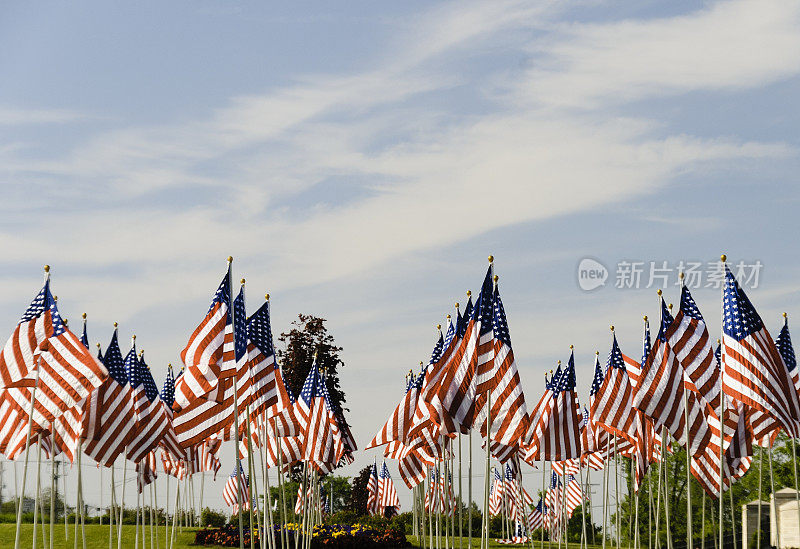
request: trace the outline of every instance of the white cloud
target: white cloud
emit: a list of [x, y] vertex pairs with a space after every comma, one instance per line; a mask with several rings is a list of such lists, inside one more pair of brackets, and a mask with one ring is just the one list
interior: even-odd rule
[[697, 12], [669, 18], [589, 24], [562, 24], [554, 35], [549, 34], [531, 49], [536, 60], [527, 76], [527, 86], [517, 89], [519, 100], [526, 104], [542, 104], [592, 109], [605, 102], [622, 103], [651, 96], [670, 95], [696, 90], [736, 90], [759, 87], [796, 74], [800, 68], [800, 4], [790, 0], [773, 0], [767, 1], [738, 0], [726, 2], [717, 2]]

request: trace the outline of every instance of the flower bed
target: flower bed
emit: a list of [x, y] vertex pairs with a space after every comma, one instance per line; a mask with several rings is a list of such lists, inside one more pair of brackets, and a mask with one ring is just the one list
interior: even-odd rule
[[[332, 524], [315, 526], [311, 545], [312, 549], [325, 548], [340, 549], [406, 547], [411, 545], [406, 538], [405, 534], [397, 530], [385, 528], [378, 528], [359, 524], [347, 525]], [[195, 545], [233, 547], [239, 547], [239, 532], [237, 526], [229, 525], [218, 529], [207, 529], [199, 530], [196, 534]], [[291, 545], [293, 545], [295, 533], [299, 533], [299, 525], [291, 523], [285, 525], [284, 536], [288, 536]], [[250, 541], [249, 529], [244, 529], [244, 545], [249, 547]], [[276, 526], [274, 530], [276, 539], [280, 539], [281, 528]], [[256, 532], [253, 540], [255, 546], [260, 546], [258, 532]]]

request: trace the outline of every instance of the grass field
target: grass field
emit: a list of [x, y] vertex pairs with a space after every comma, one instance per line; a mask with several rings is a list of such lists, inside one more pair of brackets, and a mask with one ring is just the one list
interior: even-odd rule
[[[94, 524], [86, 526], [86, 549], [108, 549], [109, 543], [109, 529], [107, 525], [102, 526]], [[63, 522], [54, 528], [54, 547], [61, 549], [74, 549], [74, 525], [70, 525], [69, 540], [65, 540], [65, 531]], [[14, 548], [16, 524], [0, 524], [0, 548]], [[187, 548], [194, 540], [194, 529], [184, 529], [182, 533], [176, 533], [176, 539], [175, 548]], [[135, 544], [135, 534], [133, 525], [123, 525], [122, 548], [133, 548]], [[32, 547], [32, 524], [23, 524], [20, 547], [27, 549]], [[46, 544], [42, 546], [41, 530], [37, 529], [38, 537], [37, 548], [49, 548], [49, 524], [45, 529]], [[163, 524], [158, 530], [158, 544], [160, 549], [164, 548], [165, 533]], [[149, 529], [147, 531], [147, 547], [150, 547]], [[79, 532], [79, 549], [83, 547]], [[113, 548], [117, 548], [117, 541], [114, 537]], [[141, 538], [139, 544], [140, 549], [143, 547]]]
[[[109, 530], [107, 526], [94, 525], [86, 525], [86, 549], [109, 549]], [[70, 525], [69, 540], [65, 540], [65, 532], [63, 522], [54, 528], [54, 547], [60, 549], [73, 549], [75, 545], [73, 525]], [[0, 524], [0, 548], [14, 548], [15, 524]], [[195, 529], [184, 529], [182, 533], [178, 532], [176, 537], [175, 549], [181, 549], [192, 547], [198, 547], [193, 545]], [[127, 549], [135, 547], [135, 534], [133, 525], [123, 525], [122, 547]], [[23, 524], [20, 547], [27, 549], [32, 547], [32, 524]], [[49, 548], [49, 529], [45, 527], [45, 545], [42, 545], [41, 530], [38, 530], [37, 548]], [[158, 549], [164, 549], [164, 529], [163, 524], [158, 530]], [[472, 538], [472, 548], [480, 548], [480, 538]], [[491, 548], [510, 547], [493, 541], [489, 544]], [[409, 540], [414, 547], [419, 547], [418, 542], [413, 536], [408, 536]], [[461, 547], [468, 548], [467, 538], [463, 538]], [[150, 548], [149, 530], [147, 530], [147, 547]], [[82, 542], [79, 534], [78, 548], [82, 549]], [[459, 539], [455, 538], [454, 546], [459, 548]], [[117, 548], [117, 541], [116, 536], [113, 541], [113, 547]], [[579, 544], [575, 543], [571, 549], [578, 549]], [[536, 540], [534, 547], [539, 549], [540, 545]], [[138, 547], [143, 547], [141, 538]]]

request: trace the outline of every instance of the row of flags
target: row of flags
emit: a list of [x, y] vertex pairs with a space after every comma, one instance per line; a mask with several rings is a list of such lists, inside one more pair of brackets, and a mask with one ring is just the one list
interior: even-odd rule
[[367, 510], [370, 515], [379, 515], [389, 518], [399, 513], [400, 509], [400, 503], [396, 490], [385, 461], [378, 472], [377, 463], [373, 464], [370, 468], [370, 473], [367, 484]]
[[215, 293], [208, 311], [190, 337], [181, 354], [185, 367], [175, 376], [170, 365], [161, 393], [134, 338], [126, 355], [121, 351], [117, 325], [104, 352], [98, 343], [96, 356], [90, 349], [85, 313], [81, 338], [72, 332], [58, 311], [57, 300], [50, 290], [49, 268], [42, 288], [23, 315], [0, 354], [0, 453], [13, 460], [35, 442], [49, 453], [62, 454], [72, 462], [81, 451], [101, 465], [110, 468], [121, 456], [135, 463], [140, 490], [155, 479], [159, 451], [164, 472], [177, 477], [220, 469], [218, 453], [223, 442], [239, 437], [241, 458], [253, 447], [265, 447], [269, 466], [289, 466], [302, 461], [324, 474], [351, 460], [356, 445], [340, 407], [331, 401], [324, 376], [315, 360], [298, 399], [285, 387], [275, 355], [268, 298], [250, 317], [246, 314], [243, 284], [234, 298], [231, 283], [231, 263]]
[[[458, 306], [439, 335], [427, 364], [409, 378], [403, 398], [366, 448], [382, 447], [385, 458], [397, 459], [401, 478], [412, 489], [429, 476], [429, 487], [440, 485], [435, 466], [449, 456], [451, 441], [459, 434], [478, 428], [496, 459], [513, 469], [520, 460], [530, 463], [549, 461], [568, 478], [584, 467], [599, 469], [612, 453], [635, 460], [634, 490], [638, 489], [650, 465], [659, 461], [664, 451], [671, 451], [671, 440], [687, 449], [694, 477], [713, 498], [746, 472], [752, 461], [754, 445], [770, 445], [781, 429], [790, 437], [800, 437], [800, 376], [786, 319], [775, 341], [726, 264], [724, 270], [722, 335], [716, 346], [698, 306], [687, 287], [681, 287], [680, 307], [675, 317], [661, 296], [660, 325], [653, 341], [646, 316], [641, 359], [623, 354], [614, 332], [604, 368], [597, 355], [587, 408], [582, 406], [577, 395], [574, 354], [546, 380], [546, 390], [534, 407], [528, 412], [514, 357], [506, 316], [491, 264], [474, 303], [470, 294], [463, 313]], [[566, 482], [581, 488], [575, 479]]]

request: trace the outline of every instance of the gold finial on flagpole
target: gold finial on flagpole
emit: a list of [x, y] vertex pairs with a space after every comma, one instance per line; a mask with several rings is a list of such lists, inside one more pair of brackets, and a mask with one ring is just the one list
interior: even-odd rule
[[468, 298], [471, 297], [471, 290], [467, 290], [467, 296]]
[[447, 313], [446, 317], [449, 321], [451, 319], [451, 315], [449, 313], [448, 315]]
[[232, 263], [233, 259], [233, 257], [232, 256], [228, 256], [227, 261], [230, 265]]
[[727, 260], [727, 256], [724, 254], [723, 253], [720, 257], [721, 260], [724, 264]]
[[441, 324], [437, 324], [437, 327], [436, 325], [437, 330], [441, 330]]
[[786, 312], [783, 312], [782, 315], [784, 319], [786, 319], [788, 315], [787, 314]]
[[493, 277], [493, 281], [495, 284], [496, 285], [499, 279], [499, 277], [498, 275], [494, 275]]
[[684, 278], [685, 274], [682, 270], [680, 273], [679, 271], [679, 277], [682, 281]]
[[645, 322], [648, 320], [648, 316], [646, 315], [645, 316], [644, 314], [643, 319]]
[[572, 351], [574, 349], [574, 347], [572, 344], [569, 346]]
[[560, 367], [561, 364], [561, 360], [558, 360], [557, 363]]
[[658, 288], [657, 293], [658, 296], [662, 296], [662, 292], [663, 293], [661, 289], [659, 289]]
[[596, 356], [599, 356], [599, 351], [597, 351], [595, 352]]
[[44, 265], [44, 271], [45, 273], [49, 273], [50, 269], [50, 265], [46, 265], [48, 264]]
[[494, 258], [493, 255], [489, 255], [488, 257], [488, 261], [490, 264], [493, 263]]
[[270, 297], [270, 295], [271, 294], [267, 293], [265, 295], [265, 300], [268, 301], [269, 301]]
[[87, 313], [83, 312], [85, 313], [82, 313], [82, 318], [85, 320], [87, 317]]
[[673, 307], [673, 304], [671, 303], [668, 304], [668, 309], [671, 311]]
[[118, 323], [116, 322], [114, 322], [113, 325], [115, 329], [118, 328]]
[[610, 327], [610, 331], [614, 332], [615, 328], [614, 325], [611, 325]]
[[240, 281], [241, 285], [244, 285], [245, 283], [245, 278], [242, 278]]
[[100, 343], [96, 343], [97, 348], [99, 349], [101, 344]]
[[132, 339], [135, 340], [136, 339], [136, 335], [134, 335], [136, 334], [132, 335]]

